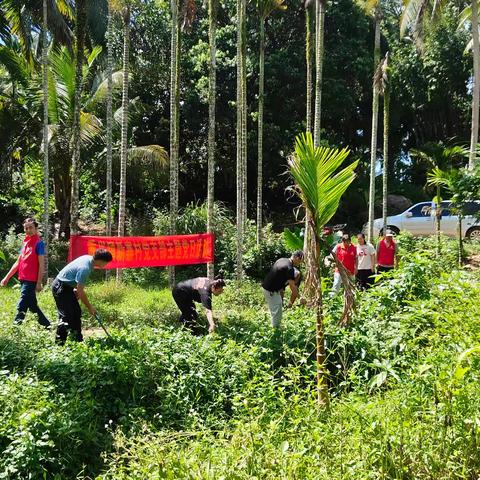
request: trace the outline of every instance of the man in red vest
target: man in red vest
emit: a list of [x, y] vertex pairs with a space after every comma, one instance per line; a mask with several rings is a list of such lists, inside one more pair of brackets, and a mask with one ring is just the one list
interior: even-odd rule
[[[345, 267], [349, 274], [353, 277], [356, 275], [358, 266], [357, 252], [356, 247], [352, 245], [350, 235], [344, 234], [342, 237], [341, 242], [334, 247], [333, 252], [341, 264]], [[342, 280], [338, 268], [335, 268], [334, 279], [332, 290], [332, 295], [339, 291], [342, 284]]]
[[386, 230], [385, 237], [378, 243], [377, 248], [377, 273], [388, 272], [395, 268], [398, 264], [397, 245], [393, 238], [393, 234], [392, 230]]
[[17, 313], [13, 322], [18, 325], [22, 323], [28, 310], [37, 314], [39, 324], [47, 328], [51, 327], [49, 321], [39, 307], [37, 302], [36, 293], [42, 291], [42, 280], [44, 273], [45, 264], [44, 260], [45, 252], [45, 245], [38, 234], [38, 224], [33, 218], [28, 218], [24, 221], [23, 225], [26, 236], [23, 242], [20, 254], [17, 260], [13, 265], [10, 270], [0, 283], [2, 287], [6, 286], [9, 280], [18, 272], [18, 278], [21, 284], [21, 293], [19, 302], [17, 306]]

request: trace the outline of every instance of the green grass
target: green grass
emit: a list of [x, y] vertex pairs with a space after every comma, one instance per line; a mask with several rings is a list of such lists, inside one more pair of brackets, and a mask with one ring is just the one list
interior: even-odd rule
[[[214, 336], [193, 337], [178, 325], [176, 309], [168, 290], [100, 283], [87, 287], [93, 304], [98, 307], [113, 337], [92, 336], [82, 344], [69, 343], [64, 348], [54, 345], [54, 333], [43, 331], [30, 314], [22, 327], [11, 325], [19, 292], [9, 287], [0, 291], [0, 478], [36, 478], [161, 479], [476, 479], [480, 474], [480, 355], [474, 351], [463, 359], [460, 354], [480, 344], [480, 273], [455, 270], [455, 243], [449, 242], [441, 259], [435, 259], [427, 241], [406, 238], [401, 246], [405, 253], [402, 267], [391, 280], [381, 282], [374, 290], [361, 295], [350, 327], [337, 326], [342, 299], [328, 300], [326, 307], [326, 334], [332, 403], [330, 411], [319, 411], [315, 404], [314, 317], [302, 307], [286, 312], [281, 333], [273, 334], [258, 284], [247, 282], [240, 290], [231, 282], [224, 295], [213, 300], [220, 327]], [[38, 302], [52, 320], [55, 314], [52, 296], [43, 291]], [[84, 315], [86, 327], [96, 325]]]

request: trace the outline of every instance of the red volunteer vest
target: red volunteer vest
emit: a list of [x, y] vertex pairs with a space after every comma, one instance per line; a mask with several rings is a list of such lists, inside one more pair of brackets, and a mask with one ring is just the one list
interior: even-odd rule
[[386, 243], [384, 238], [379, 243], [378, 253], [378, 257], [377, 261], [379, 265], [384, 266], [394, 266], [394, 262], [396, 246], [395, 242], [392, 240], [389, 246]]
[[[336, 254], [338, 259], [344, 266], [348, 270], [349, 270], [352, 275], [355, 273], [355, 262], [357, 253], [356, 252], [356, 247], [351, 244], [345, 249], [341, 243], [337, 245]], [[338, 271], [337, 267], [335, 271]]]
[[36, 253], [36, 245], [41, 240], [38, 234], [25, 238], [21, 251], [18, 273], [19, 280], [36, 282], [38, 279], [39, 264], [38, 266], [38, 256]]

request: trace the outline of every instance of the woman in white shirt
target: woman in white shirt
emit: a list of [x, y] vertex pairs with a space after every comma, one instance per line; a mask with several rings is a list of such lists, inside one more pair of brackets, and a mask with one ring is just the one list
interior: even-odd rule
[[374, 247], [370, 243], [366, 243], [364, 234], [360, 232], [357, 236], [358, 243], [356, 248], [357, 250], [358, 268], [356, 276], [358, 287], [362, 290], [369, 288], [373, 283], [373, 279], [375, 263], [375, 258], [376, 252]]

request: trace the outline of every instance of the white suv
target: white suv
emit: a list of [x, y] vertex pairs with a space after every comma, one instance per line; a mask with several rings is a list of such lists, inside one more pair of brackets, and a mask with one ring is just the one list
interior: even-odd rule
[[[390, 229], [396, 233], [403, 231], [408, 231], [414, 235], [423, 236], [435, 234], [435, 219], [432, 213], [434, 207], [432, 202], [421, 202], [411, 207], [401, 214], [387, 217], [387, 224]], [[480, 212], [480, 202], [476, 201], [466, 203], [466, 214], [462, 220], [462, 235], [472, 240], [480, 240], [480, 220], [478, 219]], [[457, 233], [458, 216], [450, 212], [450, 201], [442, 201], [441, 205], [442, 213], [440, 227], [443, 234], [454, 237]], [[377, 236], [383, 231], [383, 219], [374, 219], [374, 235]]]

